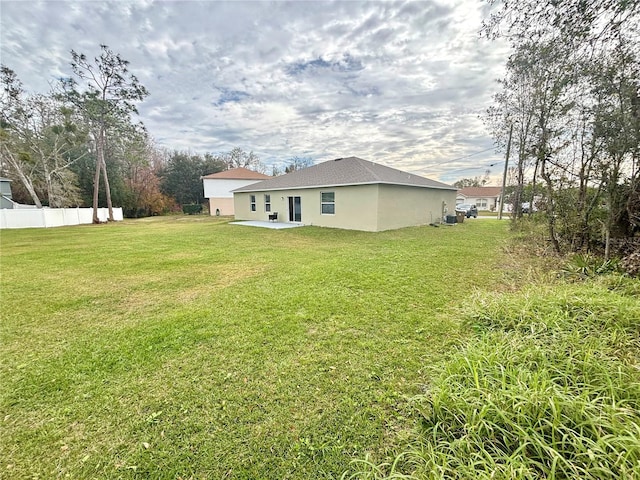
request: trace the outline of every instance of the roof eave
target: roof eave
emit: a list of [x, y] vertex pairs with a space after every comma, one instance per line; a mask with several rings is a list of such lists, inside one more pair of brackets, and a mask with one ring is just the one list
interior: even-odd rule
[[254, 188], [248, 189], [245, 187], [240, 187], [239, 189], [235, 189], [230, 192], [235, 193], [247, 193], [265, 191], [280, 191], [299, 190], [319, 188], [327, 188], [351, 186], [366, 185], [373, 185], [377, 184], [392, 185], [413, 187], [422, 188], [429, 188], [443, 190], [457, 191], [457, 187], [420, 185], [406, 183], [402, 183], [378, 181], [373, 181], [369, 182], [361, 182], [332, 184], [314, 185], [298, 186], [284, 187], [266, 188]]

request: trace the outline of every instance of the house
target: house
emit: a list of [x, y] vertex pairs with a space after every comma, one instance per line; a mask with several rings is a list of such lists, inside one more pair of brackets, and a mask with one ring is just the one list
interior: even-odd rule
[[204, 176], [202, 176], [204, 192], [204, 197], [209, 200], [209, 208], [211, 215], [234, 215], [234, 206], [232, 190], [252, 184], [271, 177], [267, 175], [244, 168], [235, 168], [229, 170]]
[[8, 179], [9, 178], [0, 177], [0, 208], [13, 209], [15, 203], [12, 198], [11, 184], [12, 180]]
[[458, 190], [456, 198], [456, 205], [461, 204], [467, 204], [476, 205], [478, 210], [487, 210], [494, 211], [499, 209], [502, 187], [466, 187]]
[[447, 212], [453, 213], [455, 204], [456, 188], [452, 186], [355, 157], [332, 160], [234, 190], [235, 216], [237, 220], [275, 220], [279, 222], [291, 222], [328, 227], [368, 231], [380, 231], [439, 222]]

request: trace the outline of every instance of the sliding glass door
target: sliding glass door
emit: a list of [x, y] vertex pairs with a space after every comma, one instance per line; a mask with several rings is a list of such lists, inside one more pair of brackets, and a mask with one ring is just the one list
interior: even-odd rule
[[288, 196], [289, 212], [289, 222], [301, 222], [301, 197], [297, 196]]

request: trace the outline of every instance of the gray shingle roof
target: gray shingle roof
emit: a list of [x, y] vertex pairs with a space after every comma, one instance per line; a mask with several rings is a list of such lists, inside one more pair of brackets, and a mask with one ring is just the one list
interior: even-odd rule
[[389, 184], [452, 190], [456, 190], [455, 187], [423, 177], [378, 164], [355, 157], [349, 157], [323, 162], [319, 164], [233, 190], [236, 192], [247, 192], [273, 190], [281, 190], [368, 184]]

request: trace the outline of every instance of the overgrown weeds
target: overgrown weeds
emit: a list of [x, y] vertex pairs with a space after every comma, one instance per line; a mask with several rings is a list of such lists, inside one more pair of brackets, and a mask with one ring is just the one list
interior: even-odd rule
[[415, 441], [391, 464], [374, 466], [367, 464], [354, 465], [358, 478], [513, 479], [563, 478], [601, 479], [640, 478], [640, 378], [638, 349], [640, 345], [640, 306], [637, 295], [638, 282], [630, 278], [610, 276], [593, 282], [531, 287], [517, 293], [477, 297], [464, 314], [464, 326], [476, 330], [476, 336], [448, 361], [436, 381], [427, 386], [424, 394], [413, 399], [420, 425]]
[[622, 273], [619, 260], [614, 258], [606, 260], [598, 256], [589, 254], [575, 254], [568, 259], [560, 269], [560, 274], [569, 279], [578, 279], [582, 280], [587, 278], [614, 273]]

